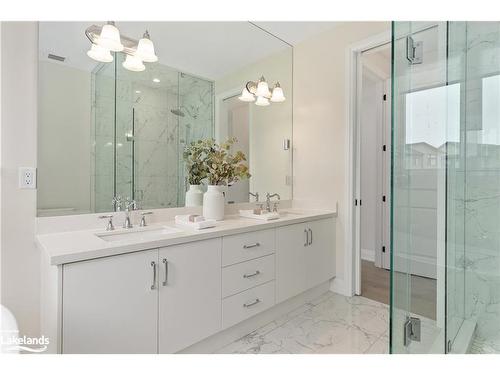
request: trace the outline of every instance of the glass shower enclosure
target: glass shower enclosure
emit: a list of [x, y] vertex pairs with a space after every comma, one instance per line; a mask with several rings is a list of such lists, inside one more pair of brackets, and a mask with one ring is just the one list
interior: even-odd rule
[[141, 209], [178, 207], [184, 205], [186, 186], [185, 170], [182, 157], [184, 146], [195, 140], [214, 137], [213, 99], [214, 95], [213, 81], [190, 75], [161, 64], [149, 64], [144, 72], [133, 72], [121, 67], [126, 55], [116, 52], [114, 62], [97, 66], [92, 75], [92, 105], [93, 115], [92, 140], [93, 145], [92, 162], [92, 194], [93, 212], [113, 211], [112, 197], [119, 196], [136, 200]]
[[500, 353], [500, 22], [393, 22], [392, 109], [391, 295], [391, 353]]

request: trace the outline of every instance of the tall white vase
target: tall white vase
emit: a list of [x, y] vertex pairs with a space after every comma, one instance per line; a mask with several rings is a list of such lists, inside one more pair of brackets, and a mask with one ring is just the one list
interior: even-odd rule
[[224, 218], [224, 214], [225, 198], [223, 192], [224, 186], [208, 185], [207, 190], [203, 196], [203, 215], [206, 219], [223, 220]]
[[203, 191], [201, 187], [201, 185], [190, 185], [189, 189], [186, 193], [185, 198], [185, 207], [198, 207], [203, 205]]

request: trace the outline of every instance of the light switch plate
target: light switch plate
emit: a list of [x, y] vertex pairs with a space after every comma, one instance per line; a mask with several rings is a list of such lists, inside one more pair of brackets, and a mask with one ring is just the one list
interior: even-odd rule
[[36, 189], [36, 181], [37, 173], [36, 168], [30, 167], [20, 167], [19, 170], [19, 188], [22, 189]]

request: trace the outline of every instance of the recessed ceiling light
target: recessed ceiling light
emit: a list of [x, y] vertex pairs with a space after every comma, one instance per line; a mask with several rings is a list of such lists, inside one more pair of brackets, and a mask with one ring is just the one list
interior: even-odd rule
[[160, 83], [160, 79], [156, 78], [153, 78], [153, 82], [158, 83]]
[[142, 92], [140, 90], [136, 90], [135, 92], [136, 94], [140, 94]]

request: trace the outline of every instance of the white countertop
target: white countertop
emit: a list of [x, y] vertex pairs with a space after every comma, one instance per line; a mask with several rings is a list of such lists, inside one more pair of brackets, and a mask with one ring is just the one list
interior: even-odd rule
[[[201, 230], [187, 229], [178, 226], [172, 221], [151, 224], [148, 228], [174, 227], [179, 229], [179, 232], [166, 234], [149, 240], [124, 240], [109, 242], [100, 238], [95, 234], [102, 234], [104, 230], [98, 229], [45, 234], [41, 234], [36, 237], [38, 247], [47, 253], [51, 265], [56, 265], [133, 252], [218, 237], [271, 228], [319, 219], [337, 217], [336, 211], [318, 210], [302, 210], [286, 209], [280, 212], [283, 216], [277, 220], [264, 221], [240, 217], [236, 215], [226, 216], [224, 220], [217, 223], [216, 227]], [[136, 230], [136, 227], [132, 229], [116, 229], [112, 234], [117, 234]]]

